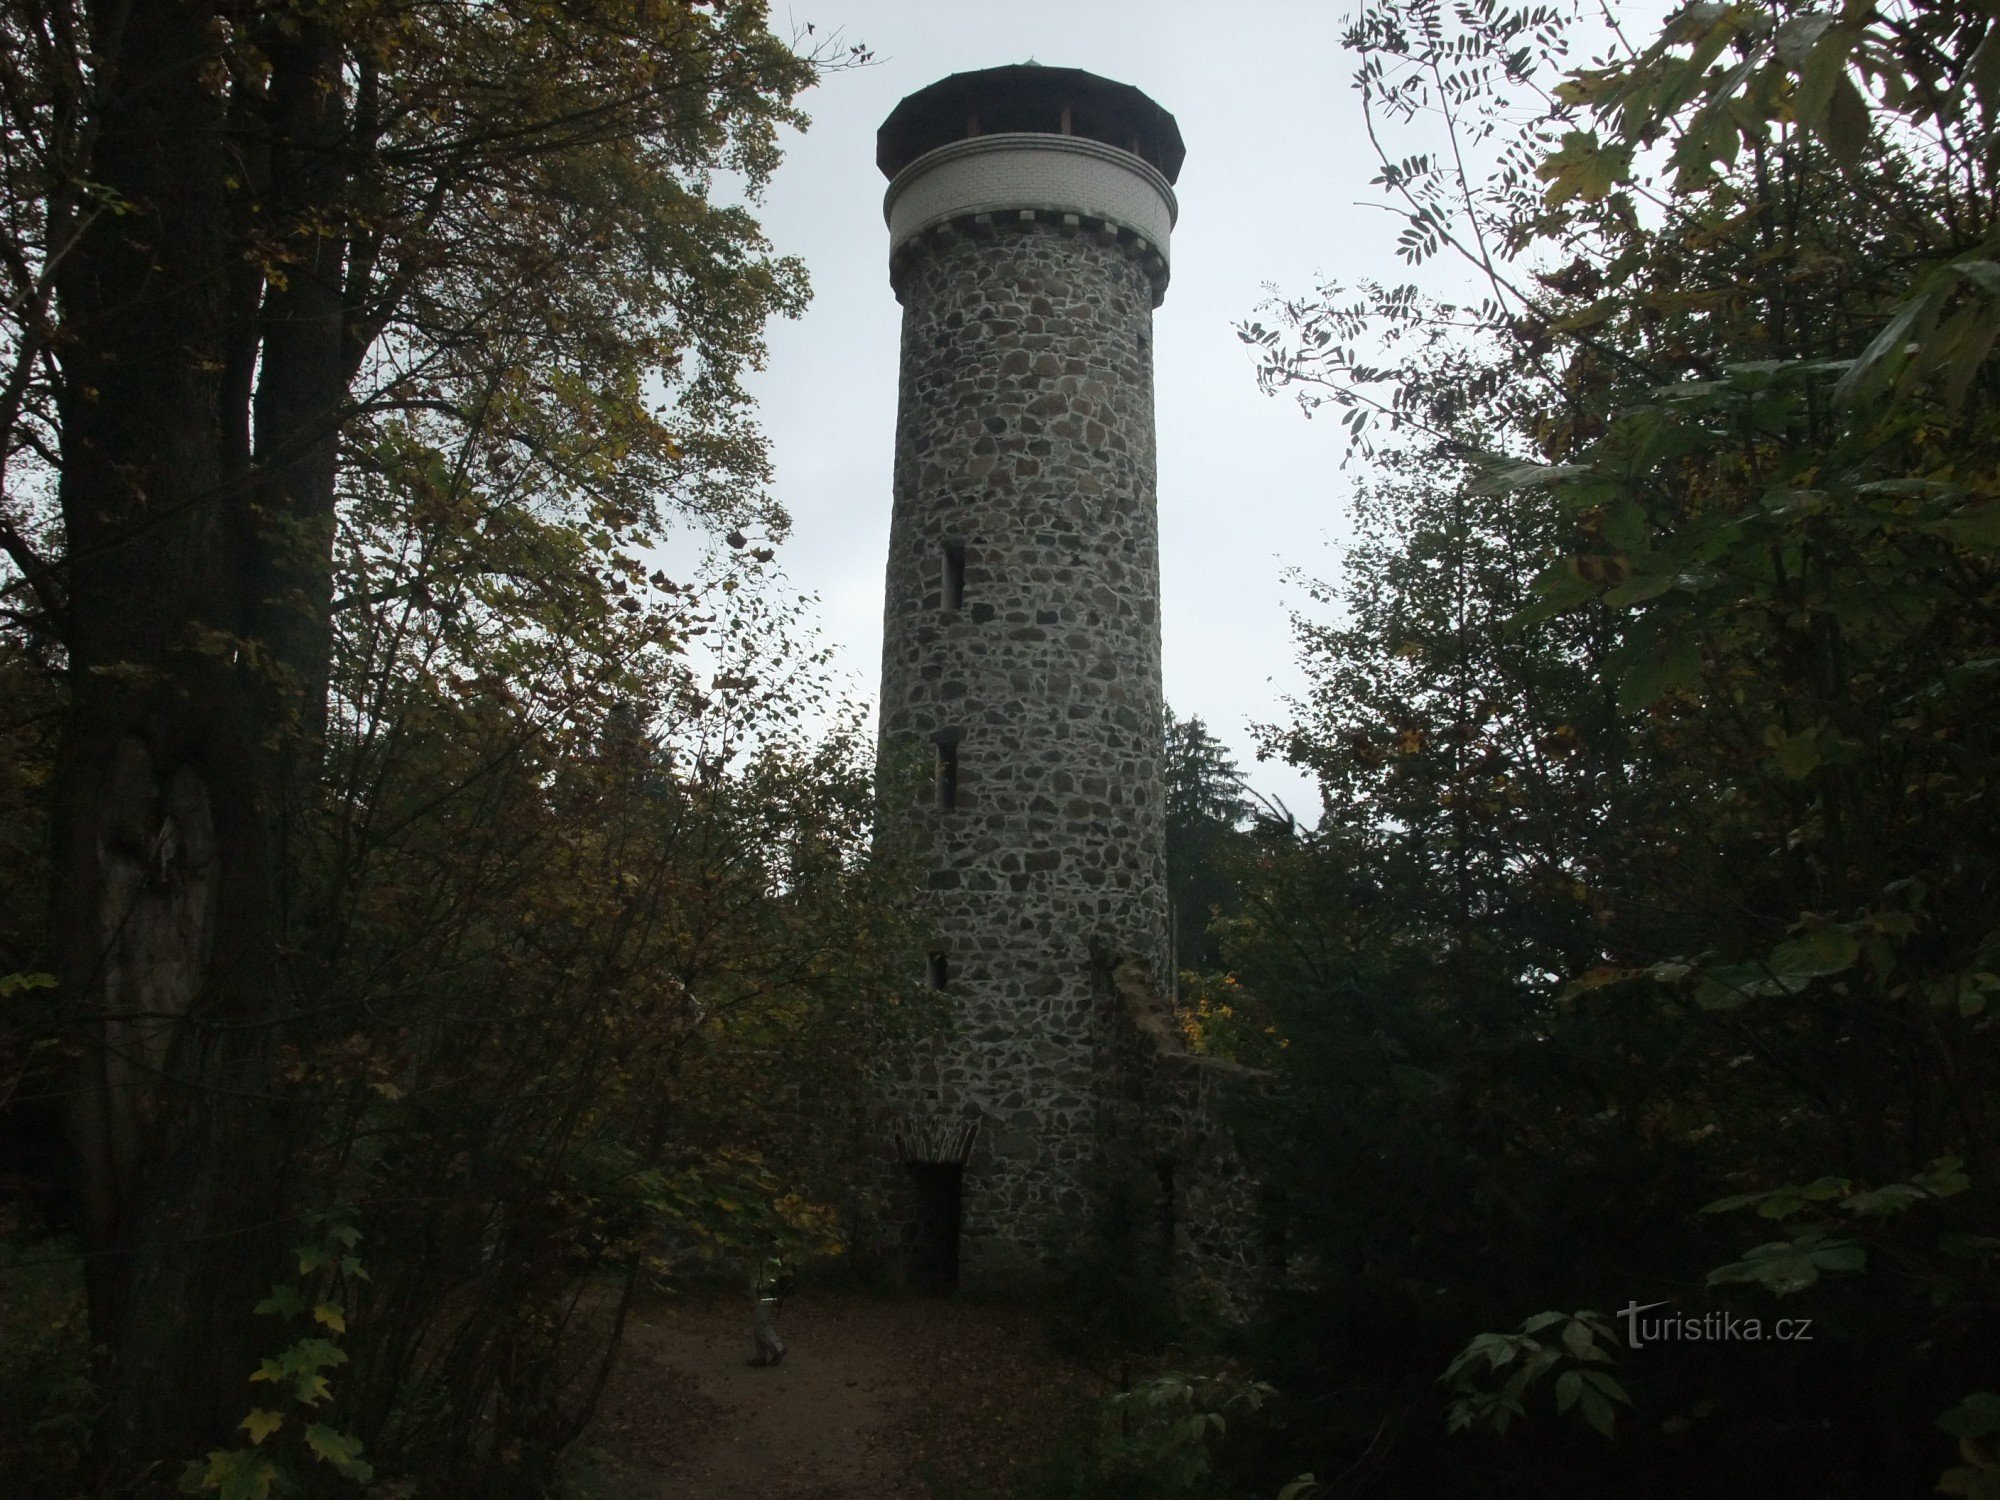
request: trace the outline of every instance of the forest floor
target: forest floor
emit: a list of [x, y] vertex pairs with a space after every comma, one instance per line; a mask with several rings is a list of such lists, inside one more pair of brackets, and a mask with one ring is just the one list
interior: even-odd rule
[[962, 1500], [1005, 1493], [1006, 1478], [1019, 1460], [1047, 1450], [1068, 1416], [1101, 1388], [1101, 1381], [1052, 1352], [1033, 1314], [945, 1299], [889, 1298], [817, 1290], [788, 1299], [777, 1324], [790, 1352], [776, 1368], [751, 1368], [749, 1308], [741, 1299], [694, 1304], [658, 1304], [635, 1313], [598, 1415], [580, 1447], [578, 1492], [608, 1500]]

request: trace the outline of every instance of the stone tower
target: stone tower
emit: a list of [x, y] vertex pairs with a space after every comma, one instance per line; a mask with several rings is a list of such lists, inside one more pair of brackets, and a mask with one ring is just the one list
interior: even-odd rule
[[927, 968], [955, 1020], [888, 1100], [909, 1261], [920, 1280], [984, 1282], [1061, 1266], [1098, 1207], [1109, 1101], [1109, 969], [1124, 960], [1157, 977], [1168, 964], [1162, 780], [1162, 703], [1151, 320], [1165, 292], [1182, 144], [1174, 118], [1137, 90], [1085, 72], [1027, 64], [952, 76], [904, 99], [879, 130], [894, 289], [904, 311], [880, 709], [885, 835], [913, 843], [926, 870], [939, 941]]

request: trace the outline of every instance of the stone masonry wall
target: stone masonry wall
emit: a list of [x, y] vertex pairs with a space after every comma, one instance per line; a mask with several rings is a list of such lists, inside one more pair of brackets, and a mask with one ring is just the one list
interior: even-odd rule
[[955, 1027], [891, 1093], [892, 1108], [919, 1131], [979, 1122], [963, 1178], [962, 1276], [971, 1284], [1060, 1259], [1091, 1226], [1091, 1181], [1101, 1143], [1095, 1065], [1101, 1053], [1091, 962], [1093, 948], [1135, 955], [1164, 972], [1167, 917], [1163, 859], [1161, 696], [1151, 326], [1158, 258], [1112, 230], [1049, 214], [943, 228], [903, 247], [894, 270], [904, 314], [881, 702], [882, 765], [889, 767], [956, 754], [956, 807], [940, 808], [934, 783], [884, 811], [893, 834], [923, 851]]
[[1113, 962], [1107, 954], [1099, 968], [1100, 1056], [1100, 1158], [1103, 1181], [1128, 1204], [1131, 1255], [1145, 1256], [1149, 1239], [1179, 1305], [1237, 1321], [1253, 1313], [1276, 1272], [1259, 1180], [1239, 1148], [1235, 1122], [1266, 1105], [1277, 1082], [1271, 1074], [1224, 1059], [1191, 1053], [1168, 1002], [1144, 964], [1128, 959]]

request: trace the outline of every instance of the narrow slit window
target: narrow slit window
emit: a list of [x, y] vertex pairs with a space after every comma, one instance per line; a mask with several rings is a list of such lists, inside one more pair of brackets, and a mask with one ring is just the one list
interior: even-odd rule
[[963, 543], [955, 541], [946, 541], [943, 548], [942, 592], [945, 610], [957, 612], [963, 605], [965, 585], [965, 551]]
[[956, 808], [958, 796], [958, 742], [954, 740], [940, 740], [937, 745], [936, 782], [939, 809], [950, 810]]
[[942, 952], [931, 952], [927, 958], [927, 975], [929, 988], [941, 991], [947, 988], [949, 977], [948, 961]]

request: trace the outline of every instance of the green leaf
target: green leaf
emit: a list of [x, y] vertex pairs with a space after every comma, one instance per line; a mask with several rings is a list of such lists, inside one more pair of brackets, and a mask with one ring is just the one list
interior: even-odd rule
[[1851, 169], [1858, 165], [1870, 135], [1870, 118], [1867, 104], [1859, 90], [1843, 68], [1832, 84], [1824, 115], [1815, 129], [1842, 168]]
[[324, 1424], [312, 1424], [305, 1431], [305, 1442], [319, 1458], [328, 1463], [344, 1476], [366, 1484], [373, 1478], [373, 1467], [362, 1459], [363, 1445], [358, 1437], [341, 1433]]
[[1846, 1178], [1826, 1176], [1799, 1187], [1786, 1186], [1765, 1195], [1757, 1210], [1760, 1217], [1775, 1220], [1781, 1220], [1801, 1211], [1809, 1205], [1838, 1198], [1850, 1191], [1852, 1183]]
[[1583, 1389], [1581, 1371], [1569, 1370], [1558, 1377], [1555, 1388], [1556, 1405], [1558, 1413], [1567, 1412], [1575, 1403]]
[[1791, 989], [1802, 987], [1804, 981], [1843, 972], [1854, 964], [1860, 954], [1860, 944], [1854, 936], [1843, 928], [1829, 926], [1818, 929], [1773, 949], [1767, 966], [1780, 983]]
[[1987, 500], [1966, 507], [1936, 524], [1936, 530], [1960, 546], [1988, 548], [2000, 547], [2000, 501]]
[[1706, 1279], [1709, 1286], [1730, 1283], [1758, 1283], [1780, 1296], [1789, 1295], [1816, 1283], [1822, 1271], [1857, 1270], [1865, 1268], [1865, 1250], [1852, 1240], [1828, 1240], [1818, 1231], [1810, 1231], [1792, 1240], [1753, 1246], [1743, 1260], [1711, 1271]]
[[1614, 1411], [1604, 1394], [1593, 1388], [1586, 1386], [1581, 1389], [1579, 1399], [1581, 1413], [1588, 1424], [1607, 1439], [1614, 1435], [1615, 1417]]
[[1909, 1184], [1890, 1184], [1883, 1187], [1857, 1194], [1842, 1200], [1841, 1207], [1863, 1217], [1887, 1217], [1905, 1210], [1930, 1195]]
[[1607, 667], [1616, 674], [1619, 708], [1630, 713], [1650, 706], [1670, 689], [1688, 686], [1700, 677], [1702, 662], [1698, 641], [1687, 631], [1674, 631], [1664, 642], [1636, 644], [1619, 651]]
[[1620, 1383], [1607, 1372], [1592, 1370], [1581, 1371], [1583, 1380], [1608, 1397], [1628, 1405], [1632, 1404], [1630, 1399]]
[[1468, 487], [1473, 494], [1499, 494], [1591, 473], [1591, 466], [1582, 464], [1548, 465], [1497, 457], [1481, 460], [1485, 466], [1479, 478]]
[[1622, 607], [1650, 600], [1668, 592], [1681, 582], [1680, 576], [1670, 572], [1638, 573], [1605, 592], [1603, 599], [1607, 605]]
[[210, 1452], [207, 1466], [190, 1490], [188, 1479], [184, 1478], [181, 1487], [189, 1493], [215, 1492], [224, 1500], [268, 1500], [277, 1472], [275, 1465], [267, 1458], [250, 1450], [229, 1450]]
[[255, 1313], [262, 1315], [276, 1315], [288, 1318], [294, 1317], [305, 1311], [305, 1303], [295, 1286], [283, 1284], [274, 1284], [270, 1295], [254, 1307]]
[[1937, 1425], [1952, 1436], [1962, 1439], [1977, 1439], [2000, 1434], [2000, 1395], [1993, 1392], [1977, 1392], [1967, 1397], [1937, 1419]]
[[1566, 559], [1545, 569], [1532, 580], [1529, 590], [1537, 599], [1549, 603], [1559, 610], [1573, 607], [1597, 596], [1599, 585], [1581, 574], [1570, 560]]
[[1489, 1332], [1474, 1336], [1448, 1366], [1442, 1379], [1454, 1379], [1483, 1358], [1493, 1370], [1512, 1360], [1518, 1351], [1519, 1341], [1507, 1335]]
[[1948, 409], [1958, 409], [2000, 335], [2000, 313], [1989, 296], [1971, 300], [1957, 308], [1923, 350], [1918, 367], [1912, 373], [1935, 372]]
[[1925, 277], [1914, 294], [1907, 298], [1881, 332], [1867, 347], [1835, 388], [1834, 399], [1838, 404], [1851, 404], [1880, 372], [1899, 370], [1909, 343], [1934, 322], [1949, 284], [1946, 273], [1949, 268], [1941, 268]]
[[1810, 129], [1817, 130], [1823, 120], [1837, 80], [1845, 73], [1850, 38], [1832, 30], [1837, 18], [1829, 12], [1810, 12], [1789, 18], [1778, 30], [1776, 38], [1779, 53], [1801, 79], [1792, 102], [1795, 115]]
[[0, 998], [20, 992], [44, 988], [57, 988], [59, 981], [55, 975], [42, 972], [0, 974]]
[[1705, 976], [1695, 985], [1694, 996], [1697, 1005], [1703, 1010], [1718, 1011], [1740, 1008], [1753, 997], [1749, 990], [1732, 985]]
[[1607, 1358], [1596, 1346], [1590, 1329], [1580, 1321], [1571, 1320], [1565, 1327], [1562, 1334], [1562, 1345], [1573, 1357], [1582, 1360], [1601, 1360]]
[[314, 1337], [300, 1340], [274, 1358], [265, 1359], [250, 1380], [278, 1383], [291, 1381], [298, 1400], [310, 1405], [329, 1398], [332, 1392], [320, 1370], [347, 1362], [347, 1355], [338, 1346], [323, 1338]]
[[1940, 1198], [1954, 1196], [1969, 1189], [1971, 1179], [1964, 1173], [1962, 1160], [1956, 1157], [1944, 1156], [1933, 1160], [1925, 1171], [1912, 1179], [1914, 1185], [1928, 1194]]
[[1754, 998], [1780, 995], [1788, 992], [1786, 986], [1768, 973], [1761, 965], [1739, 964], [1718, 967], [1702, 971], [1693, 990], [1696, 1004], [1705, 1010], [1724, 1010], [1738, 1008]]
[[1990, 114], [2000, 114], [2000, 27], [1989, 25], [1982, 40], [1970, 58], [1967, 73], [1974, 92]]
[[1699, 1211], [1703, 1213], [1717, 1213], [1734, 1211], [1761, 1203], [1771, 1196], [1769, 1190], [1728, 1196], [1705, 1205]]
[[1821, 765], [1821, 757], [1816, 730], [1807, 730], [1795, 735], [1775, 734], [1767, 738], [1772, 747], [1772, 760], [1784, 775], [1793, 780], [1801, 780]]
[[284, 1419], [283, 1414], [254, 1407], [239, 1427], [248, 1432], [253, 1445], [261, 1443], [282, 1425]]
[[1606, 146], [1594, 131], [1575, 131], [1564, 134], [1560, 147], [1537, 167], [1537, 178], [1549, 184], [1544, 196], [1547, 207], [1557, 207], [1573, 198], [1588, 202], [1600, 202], [1621, 182], [1629, 179], [1633, 145], [1622, 142]]

